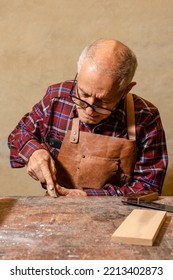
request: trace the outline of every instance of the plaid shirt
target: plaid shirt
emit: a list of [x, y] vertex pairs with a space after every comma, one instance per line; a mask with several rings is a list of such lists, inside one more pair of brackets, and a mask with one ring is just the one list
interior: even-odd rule
[[[69, 96], [70, 90], [72, 86], [72, 81], [66, 81], [66, 82], [50, 86], [47, 91], [43, 99], [33, 107], [32, 111], [24, 116], [14, 130], [9, 136], [8, 143], [11, 152], [10, 159], [12, 168], [24, 167], [28, 161], [33, 152], [38, 149], [43, 149], [42, 143], [45, 143], [54, 159], [58, 156], [59, 149], [53, 148], [49, 145], [49, 138], [55, 138], [62, 141], [68, 129], [71, 129], [72, 120], [77, 114], [76, 106], [72, 102]], [[133, 175], [133, 180], [131, 184], [127, 183], [121, 187], [108, 184], [103, 186], [102, 190], [86, 189], [87, 195], [106, 195], [117, 196], [145, 190], [149, 190], [161, 192], [168, 162], [168, 158], [164, 131], [162, 125], [158, 110], [154, 105], [138, 96], [133, 94], [134, 99], [136, 128], [137, 146], [137, 159]], [[127, 129], [125, 105], [124, 99], [122, 100], [115, 112], [111, 114], [108, 118], [95, 125], [90, 125], [80, 122], [80, 130], [92, 133], [98, 133], [114, 137], [127, 138]]]

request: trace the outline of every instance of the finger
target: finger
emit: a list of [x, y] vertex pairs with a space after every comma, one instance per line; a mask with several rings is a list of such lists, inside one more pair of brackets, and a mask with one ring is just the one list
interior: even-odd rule
[[67, 196], [69, 194], [69, 190], [57, 184], [56, 185], [56, 189], [58, 194], [63, 196]]
[[42, 171], [44, 178], [45, 181], [47, 186], [47, 190], [50, 196], [55, 197], [57, 197], [55, 190], [54, 182], [52, 177], [48, 165], [44, 165], [43, 167], [42, 165]]
[[37, 168], [39, 167], [34, 165], [35, 164], [30, 164], [30, 161], [27, 166], [27, 173], [34, 179], [38, 181], [39, 180], [40, 182], [45, 183], [45, 180], [41, 169]]
[[51, 158], [50, 161], [50, 170], [52, 177], [53, 181], [56, 182], [56, 176], [57, 170], [56, 169], [54, 160]]
[[50, 196], [55, 198], [59, 196], [57, 194], [55, 188], [53, 188], [47, 185], [47, 189], [48, 193]]
[[38, 179], [41, 183], [45, 183], [46, 182], [43, 174], [41, 170], [36, 171], [38, 172], [30, 171], [27, 173], [33, 178], [37, 178], [37, 181]]
[[45, 179], [47, 183], [47, 188], [49, 195], [51, 195], [53, 197], [57, 197], [58, 195], [55, 188], [56, 180], [56, 171], [55, 164], [54, 160], [50, 157], [50, 159], [48, 163], [48, 168], [49, 166], [48, 171], [49, 169], [48, 175], [46, 175], [47, 177]]
[[35, 173], [33, 172], [28, 171], [28, 174], [34, 179], [41, 182], [42, 186], [47, 189], [49, 195], [53, 197], [57, 197], [54, 187], [52, 190], [52, 188], [47, 186], [46, 181], [42, 173], [43, 172], [39, 172], [39, 178], [35, 177], [37, 176], [33, 174]]
[[69, 194], [67, 196], [75, 197], [84, 196], [82, 197], [87, 196], [86, 192], [79, 190], [75, 190], [77, 189], [73, 190], [70, 190]]
[[31, 171], [29, 162], [28, 165], [26, 167], [27, 174], [29, 174], [33, 179], [38, 181], [39, 180], [35, 173], [32, 171]]
[[26, 172], [35, 180], [38, 181], [39, 179], [35, 176], [37, 175], [33, 175], [35, 174], [29, 171]]
[[58, 197], [59, 196], [57, 192], [56, 193], [56, 189], [55, 188], [52, 192], [52, 195], [50, 195], [50, 190], [48, 193], [48, 189], [46, 184], [45, 183], [41, 183], [43, 189], [44, 188], [46, 191], [46, 196]]
[[75, 190], [70, 190], [70, 192], [66, 195], [69, 197], [75, 197], [79, 196], [78, 192]]

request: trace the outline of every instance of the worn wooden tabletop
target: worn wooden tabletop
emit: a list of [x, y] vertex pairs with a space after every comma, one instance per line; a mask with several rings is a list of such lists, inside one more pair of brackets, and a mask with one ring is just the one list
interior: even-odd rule
[[[167, 213], [167, 217], [153, 246], [130, 245], [118, 243], [118, 244], [111, 240], [112, 234], [127, 216], [136, 207], [123, 205], [120, 198], [110, 197], [93, 197], [79, 198], [61, 197], [57, 198], [45, 197], [2, 197], [0, 200], [0, 258], [4, 260], [33, 259], [59, 259], [63, 260], [76, 259], [110, 260], [115, 259], [123, 260], [134, 259], [158, 260], [163, 259], [173, 259], [173, 213]], [[173, 197], [163, 197], [158, 201], [173, 205]]]

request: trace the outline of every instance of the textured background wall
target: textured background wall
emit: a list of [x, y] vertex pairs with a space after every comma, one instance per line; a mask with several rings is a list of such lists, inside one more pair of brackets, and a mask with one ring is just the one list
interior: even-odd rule
[[8, 135], [23, 115], [30, 110], [35, 103], [41, 99], [50, 84], [75, 77], [76, 69], [76, 61], [81, 51], [85, 45], [98, 38], [107, 37], [119, 39], [131, 47], [138, 57], [139, 65], [135, 78], [137, 85], [132, 91], [153, 102], [159, 108], [167, 139], [170, 159], [169, 167], [164, 186], [163, 194], [173, 195], [173, 127], [172, 123], [173, 113], [172, 87], [173, 49], [173, 0], [167, 0], [87, 0], [83, 1], [78, 0], [0, 0], [0, 109], [0, 195], [42, 195], [43, 193], [38, 182], [36, 182], [27, 175], [25, 168], [12, 170], [9, 165], [9, 152], [6, 145]]

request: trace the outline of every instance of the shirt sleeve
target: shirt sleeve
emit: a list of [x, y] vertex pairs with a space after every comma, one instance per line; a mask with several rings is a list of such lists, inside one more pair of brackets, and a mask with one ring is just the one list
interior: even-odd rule
[[31, 112], [31, 113], [26, 114], [20, 121], [16, 127], [11, 133], [8, 138], [8, 144], [10, 151], [10, 162], [12, 167], [16, 168], [25, 166], [33, 152], [39, 149], [44, 149], [44, 146], [42, 145], [41, 134], [44, 128], [43, 118], [45, 117], [46, 111], [46, 105], [47, 107], [50, 101], [50, 95], [48, 89], [45, 96], [39, 103], [38, 103], [34, 106]]
[[118, 186], [114, 186], [110, 184], [106, 184], [102, 189], [85, 189], [85, 191], [87, 194], [87, 196], [120, 196], [124, 194], [122, 193], [120, 188]]
[[86, 190], [88, 196], [94, 195], [103, 196], [103, 195], [116, 196], [126, 195], [132, 193], [136, 193], [144, 190], [148, 190], [157, 192], [161, 194], [163, 184], [167, 168], [168, 162], [168, 157], [166, 143], [165, 135], [161, 120], [158, 112], [156, 109], [155, 114], [148, 114], [147, 118], [140, 123], [137, 127], [137, 159], [132, 177], [132, 181], [122, 186], [117, 186], [108, 184], [104, 186], [101, 190]]
[[136, 129], [138, 129], [137, 133], [141, 138], [138, 137], [137, 142], [137, 148], [138, 146], [137, 155], [137, 161], [134, 169], [133, 180], [131, 184], [125, 184], [121, 189], [124, 194], [127, 194], [132, 192], [136, 192], [144, 190], [148, 190], [155, 191], [161, 194], [163, 184], [168, 164], [168, 156], [166, 144], [166, 140], [164, 131], [160, 117], [157, 109], [153, 115], [149, 115], [143, 124]]

